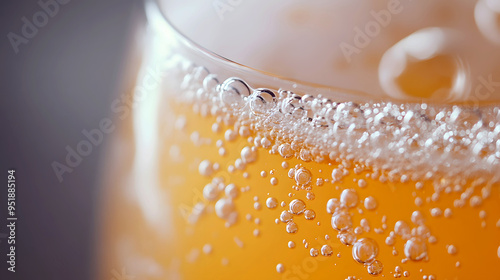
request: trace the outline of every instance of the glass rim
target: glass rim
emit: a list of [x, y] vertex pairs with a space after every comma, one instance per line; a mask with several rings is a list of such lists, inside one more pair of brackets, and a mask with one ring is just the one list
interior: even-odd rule
[[405, 100], [387, 95], [383, 96], [373, 95], [368, 92], [332, 86], [289, 77], [252, 67], [238, 62], [210, 49], [205, 47], [188, 36], [169, 18], [162, 7], [161, 0], [145, 0], [146, 17], [148, 21], [150, 16], [155, 14], [161, 16], [165, 26], [169, 29], [184, 46], [212, 61], [223, 64], [236, 70], [241, 70], [251, 75], [257, 75], [263, 78], [269, 78], [290, 84], [290, 88], [284, 88], [284, 90], [297, 90], [296, 94], [301, 95], [309, 95], [316, 96], [320, 95], [327, 98], [338, 98], [342, 102], [348, 101], [357, 102], [381, 102], [397, 104], [426, 104], [430, 106], [445, 107], [459, 106], [466, 108], [480, 109], [486, 107], [500, 107], [500, 100], [461, 100], [457, 101], [435, 100], [427, 100], [422, 98], [410, 97]]

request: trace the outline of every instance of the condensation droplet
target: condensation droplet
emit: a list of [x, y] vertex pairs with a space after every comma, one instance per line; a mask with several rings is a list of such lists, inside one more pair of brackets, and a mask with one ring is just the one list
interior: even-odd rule
[[353, 246], [352, 253], [354, 259], [358, 262], [364, 264], [364, 263], [368, 263], [372, 261], [377, 257], [378, 253], [378, 246], [376, 242], [372, 239], [370, 238], [362, 238], [355, 242]]

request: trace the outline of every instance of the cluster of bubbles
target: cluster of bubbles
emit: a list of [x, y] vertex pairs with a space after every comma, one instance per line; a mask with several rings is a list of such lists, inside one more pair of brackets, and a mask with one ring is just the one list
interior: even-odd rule
[[[210, 74], [206, 67], [187, 64], [189, 66], [179, 67], [182, 80], [180, 99], [190, 102], [203, 115], [226, 116], [233, 118], [232, 123], [250, 123], [249, 128], [261, 134], [255, 140], [256, 146], [267, 148], [273, 153], [279, 154], [284, 158], [295, 157], [305, 161], [321, 162], [331, 158], [357, 162], [371, 168], [375, 168], [389, 172], [395, 180], [406, 178], [415, 181], [433, 178], [436, 173], [445, 174], [451, 180], [455, 180], [460, 173], [459, 178], [478, 177], [497, 179], [495, 171], [500, 168], [500, 108], [492, 106], [485, 106], [480, 109], [464, 106], [418, 104], [414, 103], [400, 104], [388, 102], [369, 102], [361, 103], [337, 101], [320, 96], [300, 95], [287, 90], [275, 90], [264, 88], [253, 88], [242, 79], [233, 77], [221, 82], [216, 74]], [[342, 172], [333, 170], [332, 177], [339, 180], [343, 177]], [[298, 174], [296, 180], [303, 181], [308, 179], [307, 174]], [[241, 159], [253, 160], [247, 149]]]

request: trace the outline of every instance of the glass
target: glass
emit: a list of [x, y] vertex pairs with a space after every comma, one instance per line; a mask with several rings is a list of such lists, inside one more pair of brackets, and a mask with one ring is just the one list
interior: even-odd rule
[[[490, 279], [497, 276], [496, 267], [500, 262], [500, 139], [499, 80], [498, 21], [500, 11], [495, 1], [423, 1], [416, 3], [395, 0], [355, 6], [353, 1], [331, 1], [274, 3], [234, 1], [210, 1], [215, 13], [206, 17], [187, 17], [180, 12], [190, 4], [173, 1], [146, 2], [147, 27], [141, 65], [135, 87], [129, 100], [114, 108], [125, 121], [110, 153], [100, 258], [100, 279], [117, 278], [118, 272], [141, 279], [368, 279], [375, 276], [418, 279]], [[325, 33], [308, 37], [311, 48], [305, 48], [299, 39], [322, 26], [335, 27], [338, 33], [349, 32], [352, 41], [332, 38], [343, 61], [328, 69], [328, 52], [315, 46]], [[231, 28], [230, 16], [255, 24], [268, 23], [266, 15], [288, 15], [284, 30], [273, 26], [253, 36], [219, 28]], [[358, 27], [351, 29], [329, 23], [328, 6], [340, 16], [340, 23], [355, 22]], [[182, 32], [166, 19], [165, 12], [182, 27]], [[321, 19], [309, 29], [300, 30], [313, 19]], [[210, 17], [220, 18], [213, 26], [207, 23]], [[459, 30], [474, 42], [462, 41]], [[245, 19], [237, 12], [253, 16]], [[277, 29], [284, 37], [275, 37]], [[238, 30], [252, 30], [238, 25]], [[430, 19], [418, 18], [427, 13]], [[262, 36], [268, 40], [253, 40]]]

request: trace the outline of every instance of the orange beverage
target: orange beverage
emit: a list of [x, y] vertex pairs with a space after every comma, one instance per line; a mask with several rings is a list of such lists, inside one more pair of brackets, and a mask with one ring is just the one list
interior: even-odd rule
[[[489, 13], [500, 17], [500, 10], [494, 1], [481, 0], [476, 3], [439, 1], [392, 1], [356, 6], [348, 1], [314, 4], [292, 1], [287, 4], [246, 3], [241, 1], [215, 2], [215, 16], [225, 18], [213, 26], [227, 26], [228, 17], [261, 9], [264, 16], [253, 20], [264, 22], [279, 10], [287, 27], [313, 41], [324, 36], [329, 27], [342, 31], [323, 10], [328, 9], [342, 17], [335, 21], [361, 20], [347, 41], [335, 37], [337, 52], [319, 57], [330, 62], [311, 63], [315, 47], [306, 48], [301, 42], [289, 47], [301, 49], [308, 60], [287, 60], [286, 48], [269, 51], [270, 43], [257, 52], [250, 41], [240, 46], [250, 50], [239, 57], [245, 63], [270, 72], [258, 71], [215, 54], [180, 33], [194, 32], [189, 26], [180, 31], [161, 14], [176, 5], [148, 3], [149, 38], [136, 87], [129, 103], [130, 117], [123, 115], [124, 123], [112, 150], [106, 186], [99, 279], [369, 279], [376, 277], [415, 279], [500, 279], [496, 266], [500, 264], [500, 120], [499, 97], [498, 34], [494, 34], [494, 23], [485, 21]], [[208, 42], [199, 35], [200, 40], [223, 52], [229, 41]], [[269, 33], [283, 30], [277, 15], [277, 24], [269, 27]], [[290, 41], [278, 37], [274, 46], [285, 47]], [[424, 24], [416, 19], [424, 13], [430, 15]], [[233, 44], [227, 54], [238, 57]], [[476, 46], [462, 39], [474, 37]]]

